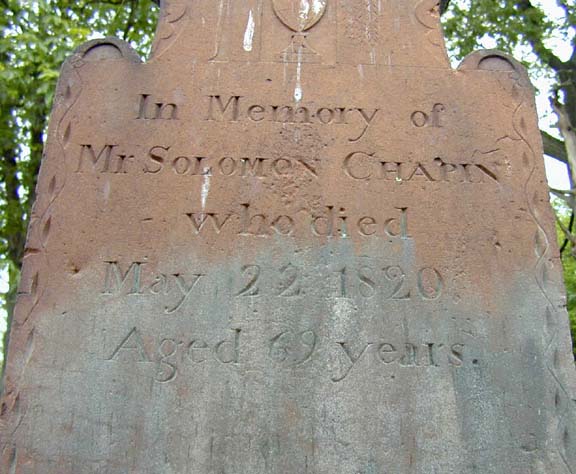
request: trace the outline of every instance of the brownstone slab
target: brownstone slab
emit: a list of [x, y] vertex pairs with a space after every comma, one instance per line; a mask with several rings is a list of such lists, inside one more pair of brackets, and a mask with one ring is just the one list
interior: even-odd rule
[[325, 474], [560, 474], [576, 472], [574, 441], [574, 372], [561, 269], [542, 158], [533, 90], [521, 64], [496, 50], [474, 53], [455, 71], [449, 66], [439, 25], [437, 0], [183, 0], [164, 3], [151, 59], [143, 64], [128, 45], [112, 38], [83, 44], [62, 68], [29, 232], [20, 291], [12, 332], [0, 421], [1, 472], [12, 474]]

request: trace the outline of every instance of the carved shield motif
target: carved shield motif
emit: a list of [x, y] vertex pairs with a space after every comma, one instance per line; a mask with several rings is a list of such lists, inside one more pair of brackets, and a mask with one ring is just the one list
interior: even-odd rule
[[322, 17], [326, 9], [328, 0], [272, 0], [275, 13], [283, 23], [291, 29], [297, 32], [302, 32], [307, 30], [314, 26]]

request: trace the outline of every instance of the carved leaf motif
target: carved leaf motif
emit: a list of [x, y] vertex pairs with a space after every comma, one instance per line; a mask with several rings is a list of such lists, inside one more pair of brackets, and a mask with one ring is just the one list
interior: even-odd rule
[[540, 268], [540, 280], [543, 285], [547, 285], [550, 281], [550, 276], [547, 265], [541, 265]]
[[556, 323], [555, 320], [554, 315], [552, 311], [549, 306], [546, 309], [546, 322], [548, 331], [551, 331], [554, 327]]
[[560, 353], [558, 349], [557, 348], [554, 350], [553, 357], [553, 365], [555, 369], [558, 369], [560, 366]]
[[525, 152], [523, 152], [522, 159], [523, 164], [527, 169], [530, 165], [530, 160], [528, 154]]
[[36, 296], [39, 280], [39, 275], [37, 271], [33, 276], [30, 288], [30, 293], [28, 293], [32, 296]]
[[17, 462], [17, 449], [13, 448], [10, 454], [9, 460], [10, 459], [9, 463], [10, 473], [14, 473], [16, 472]]
[[535, 252], [537, 257], [540, 258], [543, 256], [547, 249], [547, 244], [546, 239], [543, 235], [541, 231], [542, 230], [537, 230], [535, 236]]
[[24, 251], [23, 259], [25, 259], [32, 256], [37, 255], [42, 252], [41, 251], [41, 250], [36, 248], [30, 247], [26, 247]]
[[568, 426], [565, 426], [562, 437], [565, 451], [570, 445], [570, 434]]
[[26, 364], [29, 362], [32, 356], [34, 349], [34, 328], [32, 328], [28, 335], [25, 348], [25, 355], [24, 359]]
[[49, 236], [51, 224], [51, 217], [48, 217], [44, 223], [44, 225], [42, 229], [42, 245], [45, 246], [47, 242], [47, 240]]
[[560, 390], [557, 389], [555, 393], [554, 400], [555, 407], [558, 409], [561, 409], [561, 405], [562, 401]]
[[49, 199], [52, 200], [54, 196], [56, 188], [56, 178], [57, 177], [53, 176], [50, 181], [48, 188], [48, 191]]
[[325, 12], [328, 0], [272, 0], [274, 10], [279, 19], [287, 26], [294, 31], [299, 32], [305, 31], [313, 27], [321, 19]]
[[68, 143], [70, 138], [71, 132], [71, 123], [69, 123], [66, 128], [64, 133], [63, 140], [63, 145], [66, 146], [67, 146]]

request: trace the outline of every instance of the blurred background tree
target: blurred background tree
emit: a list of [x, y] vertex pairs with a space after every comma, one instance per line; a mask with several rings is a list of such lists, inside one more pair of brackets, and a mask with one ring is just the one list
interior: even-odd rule
[[[0, 271], [7, 279], [1, 301], [8, 329], [3, 337], [3, 348], [7, 348], [10, 322], [16, 295], [27, 228], [55, 85], [61, 65], [77, 46], [89, 39], [105, 36], [115, 36], [130, 42], [143, 58], [148, 54], [158, 15], [157, 7], [151, 0], [79, 0], [75, 1], [39, 0], [32, 1], [0, 0]], [[559, 126], [557, 132], [542, 132], [546, 153], [567, 166], [568, 189], [553, 189], [552, 193], [557, 197], [556, 207], [567, 283], [569, 308], [574, 328], [576, 324], [576, 237], [573, 228], [576, 205], [576, 135], [571, 125], [576, 123], [576, 43], [574, 32], [576, 17], [574, 0], [560, 0], [552, 7], [553, 0], [441, 0], [445, 29], [451, 55], [458, 61], [475, 49], [494, 46], [518, 57], [525, 63], [534, 79], [548, 78], [547, 87], [539, 93], [549, 95]], [[0, 359], [4, 350], [0, 346]]]
[[563, 189], [551, 188], [557, 220], [567, 293], [567, 302], [574, 336], [576, 328], [576, 235], [574, 228], [574, 218], [576, 207], [576, 121], [576, 0], [451, 0], [444, 18], [444, 26], [450, 54], [459, 61], [472, 51], [482, 48], [494, 48], [507, 52], [523, 62], [527, 68], [534, 84], [538, 86], [537, 94], [548, 99], [546, 107], [540, 107], [542, 135], [545, 155], [565, 165], [566, 184]]
[[148, 54], [157, 20], [158, 7], [149, 0], [85, 0], [73, 1], [39, 0], [30, 1], [14, 0], [0, 0], [0, 274], [6, 275], [7, 281], [1, 297], [4, 312], [0, 312], [0, 318], [6, 317], [6, 330], [1, 336], [0, 359], [8, 345], [10, 322], [15, 302], [30, 210], [34, 197], [36, 183], [55, 86], [62, 63], [81, 43], [96, 37], [113, 36], [127, 40], [144, 57]]

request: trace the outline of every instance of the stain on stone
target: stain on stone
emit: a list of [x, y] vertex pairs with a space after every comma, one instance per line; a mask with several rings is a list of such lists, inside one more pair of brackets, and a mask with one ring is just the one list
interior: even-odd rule
[[574, 370], [553, 218], [549, 205], [533, 93], [523, 66], [495, 50], [472, 53], [455, 71], [450, 68], [441, 35], [438, 0], [381, 1], [377, 0], [173, 0], [163, 2], [152, 57], [144, 64], [127, 43], [109, 38], [83, 44], [63, 66], [51, 119], [25, 253], [0, 412], [1, 473], [83, 474], [107, 473], [286, 474], [568, 473], [576, 471]]

